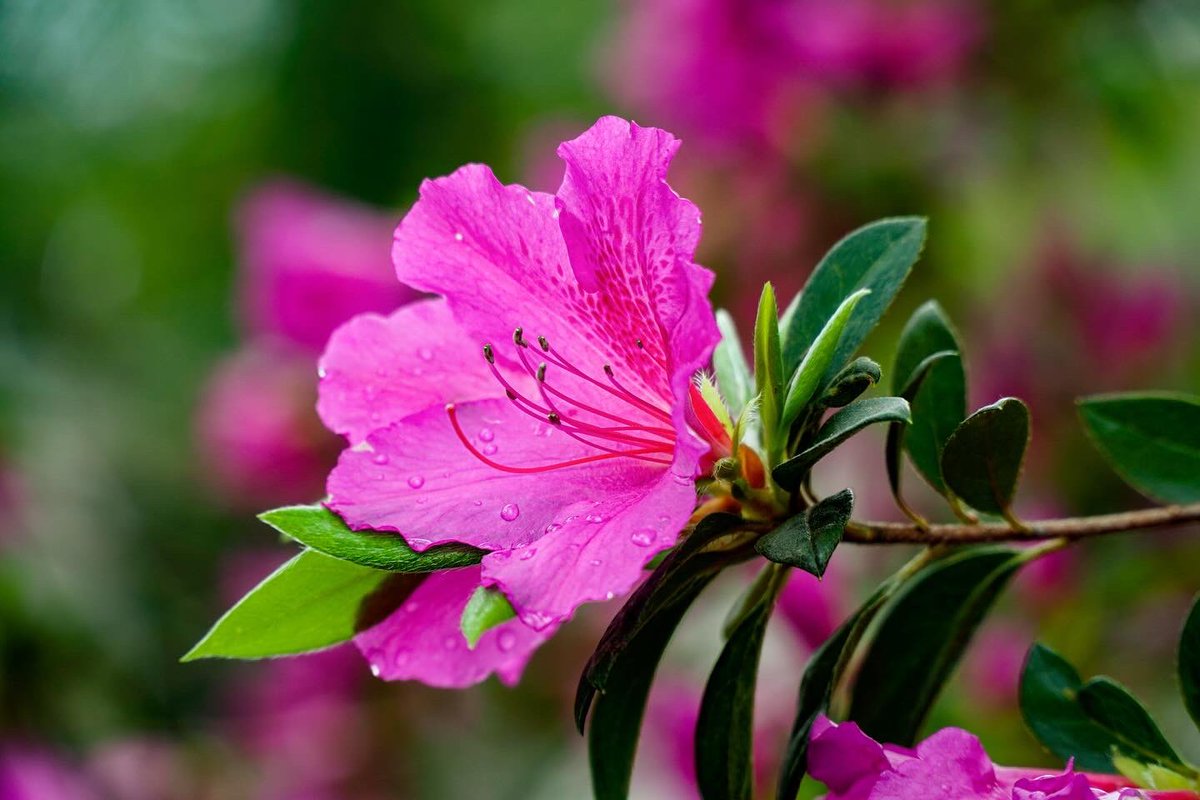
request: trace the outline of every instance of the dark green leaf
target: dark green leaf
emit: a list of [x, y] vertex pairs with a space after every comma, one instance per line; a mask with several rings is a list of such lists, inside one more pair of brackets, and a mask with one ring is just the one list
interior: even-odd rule
[[[952, 325], [936, 301], [929, 301], [915, 312], [902, 332], [897, 353], [893, 381], [893, 393], [910, 400], [913, 420], [904, 437], [904, 444], [915, 467], [937, 491], [944, 493], [945, 487], [941, 474], [940, 459], [946, 441], [966, 416], [966, 380], [960, 345]], [[929, 357], [949, 350], [953, 355], [928, 366], [928, 374], [910, 394], [906, 391]]]
[[764, 444], [770, 451], [780, 440], [779, 425], [784, 377], [781, 354], [776, 302], [772, 285], [768, 283], [763, 287], [756, 319], [754, 338], [755, 377], [757, 394], [759, 400], [758, 410], [762, 425]]
[[[208, 658], [254, 659], [302, 653], [321, 649], [347, 640], [364, 627], [362, 615], [364, 607], [371, 607], [371, 595], [387, 585], [390, 573], [339, 560], [312, 550], [304, 550], [269, 576], [222, 616], [197, 645], [183, 657], [183, 661]], [[389, 611], [399, 605], [404, 597], [394, 597]], [[380, 609], [373, 609], [371, 622], [378, 621]]]
[[871, 294], [859, 303], [841, 337], [824, 384], [846, 363], [877, 323], [903, 284], [922, 249], [926, 233], [926, 222], [923, 218], [907, 217], [880, 220], [858, 229], [839, 241], [819, 263], [800, 295], [799, 302], [784, 334], [786, 346], [783, 356], [785, 365], [797, 364], [841, 303], [859, 289], [871, 289]]
[[833, 552], [841, 540], [846, 525], [850, 520], [853, 507], [853, 493], [849, 488], [826, 498], [807, 510], [788, 519], [777, 528], [764, 536], [756, 544], [756, 550], [767, 559], [804, 570], [818, 577], [822, 577]]
[[722, 554], [707, 554], [702, 551], [715, 540], [737, 528], [742, 522], [740, 517], [728, 514], [714, 514], [707, 517], [663, 559], [662, 563], [630, 597], [610, 623], [581, 674], [575, 701], [575, 721], [581, 734], [595, 693], [606, 691], [611, 671], [630, 641], [661, 612], [679, 597], [688, 595], [707, 584], [728, 561]]
[[486, 551], [465, 545], [441, 545], [418, 553], [410, 548], [399, 533], [351, 530], [338, 515], [321, 505], [283, 507], [262, 513], [259, 518], [280, 532], [312, 549], [341, 560], [376, 569], [397, 572], [429, 572], [478, 564]]
[[829, 372], [834, 369], [833, 360], [840, 340], [858, 303], [870, 293], [870, 289], [860, 289], [845, 298], [835, 310], [805, 354], [789, 380], [785, 396], [781, 426], [786, 430], [824, 386]]
[[947, 486], [959, 497], [978, 510], [989, 513], [1011, 516], [1011, 506], [1019, 479], [1030, 434], [1029, 410], [1021, 400], [1009, 397], [980, 409], [963, 421], [947, 441], [942, 454], [942, 473]]
[[493, 588], [480, 586], [472, 595], [461, 616], [460, 627], [470, 649], [474, 648], [485, 632], [517, 616], [515, 611], [503, 593]]
[[[920, 519], [904, 499], [900, 488], [902, 469], [902, 453], [908, 426], [903, 423], [890, 423], [885, 450], [885, 458], [891, 490], [898, 506], [914, 519]], [[910, 402], [919, 391], [934, 366], [944, 359], [958, 357], [953, 351], [941, 351], [925, 357], [912, 371], [900, 397]]]
[[976, 630], [1016, 570], [1028, 559], [1027, 551], [1004, 547], [979, 547], [960, 551], [933, 563], [905, 582], [893, 600], [882, 610], [879, 624], [867, 649], [854, 684], [849, 718], [879, 741], [911, 746], [921, 725]]
[[1091, 437], [1119, 475], [1139, 491], [1155, 500], [1172, 503], [1200, 502], [1200, 398], [1166, 393], [1146, 393], [1096, 396], [1082, 399], [1079, 403], [1079, 412]]
[[1181, 760], [1142, 704], [1124, 687], [1109, 678], [1101, 676], [1093, 678], [1084, 684], [1076, 697], [1085, 714], [1100, 726], [1119, 733], [1119, 737], [1129, 743], [1144, 755], [1153, 756], [1154, 762], [1169, 765], [1181, 764]]
[[1073, 757], [1077, 768], [1097, 772], [1114, 772], [1112, 753], [1114, 748], [1122, 749], [1112, 733], [1099, 725], [1086, 714], [1076, 699], [1083, 684], [1076, 670], [1056, 653], [1043, 645], [1037, 644], [1030, 651], [1023, 670], [1020, 686], [1020, 709], [1027, 725], [1038, 740], [1063, 761]]
[[879, 364], [867, 357], [859, 357], [853, 361], [839, 373], [821, 398], [821, 403], [830, 408], [839, 408], [849, 404], [881, 379], [882, 373]]
[[753, 747], [753, 709], [756, 681], [763, 640], [778, 592], [786, 578], [786, 568], [771, 564], [765, 571], [768, 585], [731, 633], [709, 677], [701, 703], [694, 741], [697, 782], [701, 797], [707, 800], [750, 800], [753, 793], [752, 751]]
[[733, 319], [727, 312], [722, 309], [716, 312], [716, 320], [722, 337], [713, 354], [713, 364], [718, 386], [732, 416], [736, 419], [754, 394], [754, 384]]
[[1178, 661], [1179, 680], [1185, 706], [1196, 725], [1200, 728], [1200, 596], [1194, 603], [1185, 623], [1179, 646]]
[[785, 489], [792, 490], [798, 485], [814, 464], [851, 436], [873, 423], [895, 421], [906, 422], [910, 419], [908, 404], [903, 399], [894, 397], [875, 397], [856, 401], [831, 416], [817, 433], [813, 444], [799, 454], [777, 466], [772, 473], [777, 483]]

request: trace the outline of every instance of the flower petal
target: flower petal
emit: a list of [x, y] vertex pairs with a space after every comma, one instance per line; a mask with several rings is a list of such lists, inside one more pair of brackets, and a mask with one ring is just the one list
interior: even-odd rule
[[479, 683], [494, 672], [508, 686], [516, 683], [534, 650], [555, 632], [553, 628], [538, 633], [514, 619], [485, 632], [474, 649], [468, 649], [460, 627], [461, 615], [470, 597], [480, 584], [480, 567], [433, 573], [424, 580], [402, 606], [380, 623], [355, 637], [355, 642], [377, 676], [386, 680], [419, 680], [429, 685], [446, 688], [459, 688]]
[[667, 472], [651, 485], [633, 486], [622, 492], [616, 487], [562, 507], [547, 527], [547, 534], [534, 543], [509, 551], [494, 552], [484, 557], [484, 582], [497, 585], [507, 595], [523, 621], [536, 630], [567, 619], [584, 602], [609, 600], [628, 591], [643, 577], [643, 569], [657, 552], [673, 545], [695, 508], [695, 493], [691, 481]]
[[385, 317], [374, 314], [361, 314], [340, 327], [333, 335], [321, 360], [318, 411], [327, 427], [348, 437], [352, 443], [362, 441], [369, 433], [425, 409], [452, 401], [462, 402], [496, 395], [498, 386], [485, 367], [480, 347], [457, 325], [444, 299], [428, 299], [408, 305]]
[[[625, 458], [602, 461], [545, 472], [511, 473], [490, 466], [471, 454], [455, 432], [445, 409], [437, 406], [415, 414], [386, 429], [372, 433], [362, 446], [344, 451], [328, 481], [329, 505], [353, 528], [398, 531], [418, 551], [433, 544], [456, 541], [491, 550], [518, 547], [539, 539], [579, 498], [636, 492], [664, 474], [663, 467]], [[525, 415], [506, 400], [489, 400], [455, 406], [457, 421], [475, 449], [499, 463], [528, 468], [596, 456], [598, 451], [569, 437], [553, 426]]]

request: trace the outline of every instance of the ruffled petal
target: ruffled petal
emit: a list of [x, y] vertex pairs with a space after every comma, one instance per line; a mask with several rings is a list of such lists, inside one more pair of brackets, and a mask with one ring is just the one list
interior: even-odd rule
[[625, 489], [608, 487], [562, 507], [547, 526], [547, 534], [525, 547], [488, 554], [483, 561], [485, 583], [497, 585], [508, 597], [524, 622], [539, 630], [568, 618], [584, 602], [609, 600], [628, 591], [642, 578], [645, 565], [660, 551], [673, 545], [695, 507], [695, 493], [691, 482], [667, 472], [652, 485]]
[[[417, 550], [442, 542], [459, 541], [490, 550], [516, 548], [539, 539], [584, 498], [626, 497], [662, 477], [664, 468], [626, 458], [600, 461], [546, 472], [512, 473], [490, 466], [471, 454], [456, 433], [444, 407], [426, 409], [366, 438], [364, 445], [344, 451], [328, 482], [329, 504], [352, 528], [397, 531]], [[460, 427], [474, 449], [501, 464], [532, 468], [596, 456], [598, 451], [571, 438], [553, 426], [520, 413], [508, 400], [489, 400], [455, 406]]]
[[516, 684], [534, 650], [554, 633], [554, 627], [537, 633], [515, 619], [485, 632], [473, 650], [468, 648], [460, 627], [461, 615], [471, 596], [480, 584], [480, 567], [434, 573], [422, 582], [404, 604], [379, 624], [357, 635], [354, 640], [376, 676], [386, 680], [418, 680], [435, 687], [460, 688], [479, 683], [495, 672], [506, 685]]
[[428, 299], [406, 306], [385, 317], [375, 314], [359, 315], [333, 333], [320, 364], [318, 413], [329, 428], [348, 437], [352, 444], [363, 440], [370, 433], [427, 408], [444, 406], [447, 402], [463, 402], [496, 395], [499, 386], [486, 369], [479, 345], [457, 325], [444, 299]]

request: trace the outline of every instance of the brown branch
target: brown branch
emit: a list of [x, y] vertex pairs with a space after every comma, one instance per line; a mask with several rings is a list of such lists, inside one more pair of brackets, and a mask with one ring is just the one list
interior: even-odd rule
[[956, 524], [933, 524], [924, 529], [912, 523], [876, 522], [851, 522], [845, 530], [844, 541], [860, 544], [961, 544], [1010, 541], [1037, 541], [1051, 539], [1079, 539], [1099, 535], [1176, 526], [1200, 521], [1200, 503], [1186, 505], [1176, 505], [1087, 517], [1057, 519], [1024, 523], [1025, 529], [1019, 530], [1006, 523]]

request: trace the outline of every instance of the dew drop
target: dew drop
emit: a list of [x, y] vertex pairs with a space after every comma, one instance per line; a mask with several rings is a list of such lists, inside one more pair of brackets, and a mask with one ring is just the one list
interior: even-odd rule
[[389, 462], [389, 458], [386, 454], [382, 453], [378, 453], [373, 456], [372, 460], [374, 464], [381, 465], [385, 465]]
[[530, 548], [523, 551], [519, 556], [519, 560], [526, 561], [532, 558], [536, 555], [536, 548]]
[[596, 567], [601, 566], [604, 562], [600, 559], [592, 559], [588, 562], [591, 566]]
[[633, 544], [640, 547], [648, 547], [653, 544], [657, 537], [657, 533], [653, 529], [646, 528], [635, 531], [631, 536], [630, 539]]
[[323, 367], [318, 367], [317, 374], [319, 379], [324, 380], [328, 375], [327, 370]]
[[418, 355], [420, 359], [427, 362], [432, 360], [434, 356], [433, 350], [428, 347], [421, 347], [418, 351]]
[[420, 489], [425, 483], [424, 477], [419, 475], [412, 475], [407, 480], [408, 485], [413, 489]]
[[514, 503], [508, 503], [503, 506], [500, 511], [500, 516], [503, 520], [511, 522], [519, 516], [520, 512], [518, 505]]
[[456, 650], [459, 646], [459, 642], [460, 636], [452, 634], [446, 637], [443, 644], [445, 649], [449, 651]]
[[381, 673], [380, 667], [377, 664], [373, 663], [370, 666], [370, 671], [374, 677], [379, 678]]
[[605, 600], [612, 600], [615, 596], [616, 595], [612, 592], [610, 591], [605, 593]]
[[461, 242], [464, 240], [464, 236], [462, 232], [456, 232], [454, 235], [454, 239], [459, 242]]
[[473, 501], [473, 505], [477, 507], [479, 507], [483, 505], [483, 501], [481, 500], [477, 499]]
[[487, 443], [481, 448], [481, 452], [486, 455], [494, 455], [498, 450], [498, 446], [493, 443]]
[[508, 652], [512, 650], [516, 643], [516, 635], [511, 630], [501, 630], [497, 637], [497, 647], [502, 652]]
[[586, 515], [585, 520], [590, 523], [596, 524], [600, 523], [604, 521], [603, 515], [593, 513]]
[[414, 613], [421, 605], [416, 601], [408, 601], [404, 606], [404, 610], [408, 613]]
[[562, 525], [556, 522], [552, 522], [545, 527], [545, 533], [549, 534], [561, 529]]
[[491, 428], [485, 427], [478, 432], [478, 438], [484, 442], [489, 442], [493, 441], [495, 434]]

